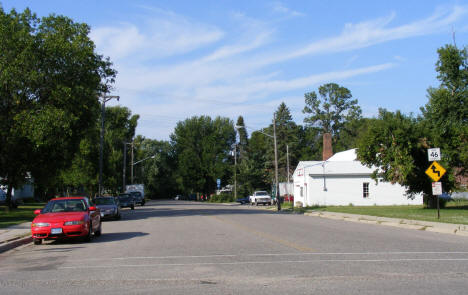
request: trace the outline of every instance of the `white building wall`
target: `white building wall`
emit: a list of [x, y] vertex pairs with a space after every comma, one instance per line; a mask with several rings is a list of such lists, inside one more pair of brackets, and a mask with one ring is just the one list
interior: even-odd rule
[[[384, 182], [377, 183], [369, 177], [363, 176], [358, 177], [354, 176], [340, 176], [334, 177], [327, 176], [324, 181], [324, 177], [311, 177], [309, 176], [307, 180], [307, 197], [303, 199], [303, 204], [308, 206], [319, 205], [323, 206], [328, 205], [343, 206], [352, 204], [358, 206], [387, 205], [422, 205], [422, 197], [420, 194], [412, 200], [405, 197], [405, 190], [401, 185]], [[363, 183], [369, 183], [369, 197], [363, 198]]]

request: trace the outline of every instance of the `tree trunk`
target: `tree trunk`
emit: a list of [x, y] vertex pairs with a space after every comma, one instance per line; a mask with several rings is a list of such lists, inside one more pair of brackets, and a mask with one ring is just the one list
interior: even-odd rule
[[8, 186], [6, 198], [6, 203], [8, 210], [11, 210], [14, 206], [13, 207], [12, 196], [12, 189], [13, 187], [11, 183], [9, 183]]

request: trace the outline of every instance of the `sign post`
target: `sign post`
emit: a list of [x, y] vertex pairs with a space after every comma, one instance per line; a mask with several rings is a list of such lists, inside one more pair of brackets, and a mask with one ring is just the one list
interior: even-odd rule
[[440, 182], [433, 182], [432, 185], [432, 194], [436, 196], [437, 196], [437, 214], [439, 220], [440, 218], [440, 209], [439, 196], [442, 195], [442, 183]]
[[446, 171], [437, 161], [441, 160], [440, 148], [433, 148], [428, 150], [428, 160], [433, 161], [429, 167], [425, 172], [434, 182], [432, 184], [432, 194], [437, 197], [437, 214], [439, 220], [440, 218], [440, 212], [439, 197], [442, 193], [442, 183], [437, 181], [444, 175]]

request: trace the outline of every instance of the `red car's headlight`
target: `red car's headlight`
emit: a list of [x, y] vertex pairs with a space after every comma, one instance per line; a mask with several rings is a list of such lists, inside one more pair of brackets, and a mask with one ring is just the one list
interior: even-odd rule
[[49, 227], [50, 225], [50, 223], [39, 222], [37, 223], [32, 223], [32, 227]]
[[67, 226], [70, 225], [79, 225], [84, 223], [84, 221], [68, 221], [63, 224]]

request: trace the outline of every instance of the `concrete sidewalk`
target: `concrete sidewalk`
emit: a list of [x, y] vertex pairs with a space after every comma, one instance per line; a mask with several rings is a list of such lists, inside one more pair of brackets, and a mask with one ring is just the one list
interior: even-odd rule
[[371, 224], [375, 224], [387, 226], [392, 226], [401, 228], [427, 231], [448, 234], [454, 234], [462, 236], [468, 236], [468, 225], [458, 224], [444, 223], [424, 221], [393, 218], [382, 217], [363, 215], [343, 213], [333, 212], [314, 211], [305, 213], [304, 215], [313, 216], [331, 219], [355, 222], [361, 222]]
[[31, 232], [30, 228], [31, 222], [24, 223], [9, 227], [0, 229], [0, 253], [4, 252], [24, 244], [32, 242]]

